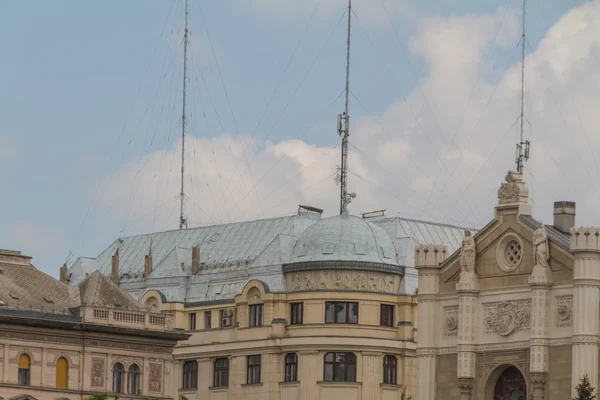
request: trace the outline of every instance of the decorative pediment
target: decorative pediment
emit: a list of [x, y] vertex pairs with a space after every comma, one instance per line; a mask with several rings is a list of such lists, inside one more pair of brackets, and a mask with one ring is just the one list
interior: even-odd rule
[[[37, 398], [30, 395], [18, 395], [9, 399], [7, 400], [38, 400]], [[0, 399], [1, 400], [2, 400], [1, 396]]]
[[[524, 221], [517, 215], [505, 217], [500, 220], [494, 220], [480, 231], [472, 238], [475, 243], [475, 252], [474, 271], [482, 285], [481, 289], [496, 287], [502, 287], [528, 284], [527, 278], [532, 274], [534, 262], [534, 247], [533, 243], [534, 231], [540, 227], [532, 224], [533, 218], [529, 217], [532, 221]], [[572, 267], [572, 257], [568, 249], [564, 249], [564, 243], [556, 241], [551, 227], [547, 227], [550, 233], [548, 237], [549, 253], [548, 265], [554, 276], [553, 281], [570, 279]], [[453, 292], [460, 276], [461, 268], [465, 270], [469, 268], [467, 264], [469, 259], [458, 251], [451, 256], [441, 265], [440, 284], [440, 292]], [[463, 246], [468, 245], [473, 241], [467, 238], [463, 242]], [[473, 252], [468, 256], [473, 258]]]

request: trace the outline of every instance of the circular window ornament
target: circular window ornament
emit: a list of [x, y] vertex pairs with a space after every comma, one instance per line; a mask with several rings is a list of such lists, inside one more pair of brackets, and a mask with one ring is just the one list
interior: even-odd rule
[[511, 272], [517, 269], [521, 263], [523, 258], [523, 244], [520, 238], [513, 234], [506, 234], [499, 242], [497, 246], [496, 255], [497, 262], [501, 269], [506, 272]]

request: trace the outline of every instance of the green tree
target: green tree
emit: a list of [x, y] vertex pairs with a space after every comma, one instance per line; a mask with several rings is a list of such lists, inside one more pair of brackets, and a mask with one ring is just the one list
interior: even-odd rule
[[594, 394], [595, 388], [591, 386], [589, 379], [586, 373], [575, 388], [577, 396], [572, 400], [593, 400], [597, 398], [597, 394]]
[[405, 385], [404, 387], [401, 395], [401, 400], [412, 400], [412, 396], [409, 396], [406, 392], [407, 389]]

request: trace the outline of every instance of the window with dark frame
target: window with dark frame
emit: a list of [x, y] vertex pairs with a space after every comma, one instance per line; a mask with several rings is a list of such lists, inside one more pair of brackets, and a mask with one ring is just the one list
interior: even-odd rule
[[394, 325], [394, 307], [393, 305], [385, 304], [381, 304], [380, 307], [380, 325], [383, 326], [393, 327]]
[[224, 310], [220, 310], [219, 314], [220, 318], [220, 326], [223, 327], [231, 327], [233, 324], [233, 309], [226, 309]]
[[303, 322], [303, 303], [291, 303], [291, 314], [290, 323], [293, 325], [302, 324]]
[[391, 355], [385, 355], [383, 361], [383, 384], [390, 384], [397, 385], [397, 360], [395, 356]]
[[298, 382], [298, 358], [296, 353], [288, 353], [285, 358], [285, 373], [284, 382]]
[[213, 387], [228, 387], [229, 369], [229, 358], [217, 358], [214, 362], [214, 374]]
[[326, 308], [325, 312], [326, 316], [325, 321], [327, 323], [350, 324], [358, 324], [358, 314], [359, 302], [326, 302]]
[[196, 313], [190, 313], [189, 316], [189, 330], [196, 330]]
[[125, 381], [125, 369], [123, 365], [118, 361], [113, 367], [113, 378], [112, 389], [113, 393], [124, 393]]
[[205, 324], [205, 329], [210, 329], [211, 327], [211, 322], [212, 312], [210, 311], [206, 311], [204, 312]]
[[26, 354], [20, 354], [18, 361], [18, 385], [30, 385], [30, 366], [31, 362], [30, 357]]
[[247, 384], [259, 384], [261, 381], [261, 355], [253, 355], [247, 357]]
[[353, 353], [345, 352], [331, 352], [325, 354], [324, 361], [324, 381], [347, 382], [356, 382], [356, 357]]
[[198, 371], [198, 364], [196, 360], [189, 360], [184, 362], [183, 367], [183, 376], [182, 389], [197, 389]]
[[250, 305], [250, 315], [249, 326], [251, 327], [255, 327], [262, 326], [263, 324], [263, 317], [264, 305], [262, 304], [253, 304], [255, 305]]

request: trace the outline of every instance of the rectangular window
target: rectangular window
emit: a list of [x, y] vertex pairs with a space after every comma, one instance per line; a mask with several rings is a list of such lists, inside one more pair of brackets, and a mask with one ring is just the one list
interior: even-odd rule
[[189, 330], [196, 330], [196, 313], [190, 313], [189, 316]]
[[198, 364], [196, 360], [189, 360], [184, 362], [183, 367], [183, 376], [182, 389], [197, 389], [198, 369]]
[[231, 327], [233, 324], [233, 309], [226, 309], [224, 310], [220, 310], [219, 314], [220, 316], [220, 326], [223, 327]]
[[326, 316], [325, 321], [327, 323], [352, 324], [358, 324], [358, 302], [326, 302], [326, 308], [325, 312]]
[[205, 322], [205, 329], [210, 329], [211, 327], [211, 320], [212, 312], [210, 311], [206, 311], [204, 312]]
[[19, 368], [18, 371], [18, 383], [21, 385], [29, 385], [29, 369]]
[[214, 362], [214, 378], [213, 387], [228, 387], [229, 365], [229, 358], [217, 358]]
[[356, 357], [353, 353], [333, 352], [325, 354], [324, 361], [324, 381], [349, 382], [356, 382]]
[[291, 324], [293, 325], [302, 324], [303, 322], [303, 303], [292, 303], [291, 306]]
[[394, 305], [382, 304], [380, 306], [380, 325], [383, 326], [393, 327], [394, 325]]
[[396, 357], [392, 355], [384, 355], [384, 369], [383, 384], [391, 384], [396, 385], [397, 381]]
[[285, 376], [284, 378], [285, 382], [298, 382], [298, 357], [296, 353], [288, 353], [285, 358]]
[[261, 355], [253, 355], [247, 357], [247, 384], [256, 384], [260, 383], [261, 379]]
[[263, 324], [263, 315], [264, 305], [262, 304], [256, 304], [254, 305], [250, 305], [250, 313], [249, 326], [251, 327], [255, 327], [262, 326]]

